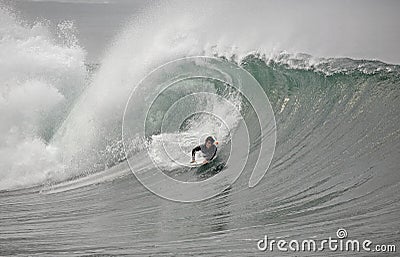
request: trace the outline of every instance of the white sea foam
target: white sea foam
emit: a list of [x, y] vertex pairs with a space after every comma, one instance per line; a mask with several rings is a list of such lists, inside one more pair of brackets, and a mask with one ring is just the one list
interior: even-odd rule
[[[314, 18], [300, 19], [298, 12], [275, 5], [271, 2], [257, 1], [231, 4], [227, 2], [181, 2], [165, 2], [132, 19], [117, 37], [109, 48], [90, 86], [77, 101], [74, 97], [84, 83], [85, 71], [84, 65], [85, 53], [77, 44], [76, 39], [69, 31], [73, 31], [73, 24], [66, 22], [59, 26], [62, 42], [56, 42], [46, 26], [42, 24], [24, 25], [7, 11], [0, 11], [0, 66], [0, 112], [2, 116], [1, 129], [1, 189], [38, 183], [50, 177], [71, 177], [92, 169], [107, 168], [109, 164], [103, 164], [98, 152], [104, 152], [112, 144], [120, 141], [120, 126], [124, 107], [131, 91], [145, 75], [159, 65], [177, 58], [196, 55], [223, 56], [238, 62], [250, 54], [255, 54], [269, 63], [273, 61], [291, 68], [308, 69], [329, 73], [359, 70], [369, 73], [376, 71], [391, 71], [398, 68], [378, 63], [361, 63], [355, 66], [351, 59], [324, 59], [301, 54], [290, 54], [314, 50], [312, 54], [333, 56], [346, 54], [334, 52], [338, 45], [323, 41], [326, 36], [336, 33], [339, 39], [351, 40], [337, 29], [325, 30], [315, 26]], [[57, 172], [59, 166], [67, 166], [68, 174], [61, 170], [57, 176], [47, 174]], [[313, 37], [314, 29], [322, 33], [319, 38]], [[285, 11], [290, 19], [278, 16]], [[74, 102], [73, 110], [68, 114], [68, 107]], [[328, 24], [330, 19], [320, 19]], [[300, 20], [293, 28], [295, 19]], [[24, 150], [30, 148], [30, 155]], [[16, 157], [10, 158], [12, 152]]]
[[78, 45], [57, 43], [45, 25], [39, 23], [31, 25], [24, 24], [8, 11], [0, 8], [0, 114], [1, 118], [0, 127], [0, 189], [6, 189], [25, 186], [40, 183], [53, 176], [63, 176], [62, 162], [60, 162], [58, 149], [47, 143], [62, 113], [66, 111], [67, 106], [73, 101], [73, 96], [82, 86], [85, 76], [84, 58], [86, 54]]

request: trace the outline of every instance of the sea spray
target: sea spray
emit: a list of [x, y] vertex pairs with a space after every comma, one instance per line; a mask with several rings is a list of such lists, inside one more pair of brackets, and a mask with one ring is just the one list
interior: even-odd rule
[[[66, 116], [72, 104], [83, 88], [86, 75], [86, 69], [84, 63], [85, 51], [77, 45], [76, 38], [65, 29], [65, 24], [60, 26], [59, 34], [63, 36], [64, 43], [58, 43], [58, 39], [52, 36], [47, 26], [43, 23], [27, 24], [20, 20], [16, 15], [5, 9], [0, 9], [0, 113], [1, 117], [0, 134], [0, 190], [33, 185], [52, 179], [58, 180], [64, 177], [63, 166], [58, 148], [48, 143]], [[69, 22], [69, 30], [73, 25]]]

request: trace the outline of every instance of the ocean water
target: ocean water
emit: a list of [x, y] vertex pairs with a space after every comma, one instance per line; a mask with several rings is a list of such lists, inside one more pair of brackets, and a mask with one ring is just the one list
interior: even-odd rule
[[[96, 63], [87, 62], [87, 51], [80, 45], [77, 28], [68, 20], [59, 23], [55, 32], [44, 22], [27, 23], [10, 9], [1, 8], [0, 75], [0, 140], [0, 256], [7, 256], [351, 256], [378, 256], [377, 252], [328, 250], [321, 252], [299, 251], [260, 251], [256, 245], [267, 235], [270, 239], [300, 240], [336, 238], [338, 229], [346, 229], [348, 239], [371, 240], [374, 244], [399, 245], [400, 124], [400, 66], [375, 60], [317, 56], [296, 52], [270, 50], [270, 41], [243, 25], [247, 22], [240, 18], [233, 30], [223, 17], [215, 16], [222, 6], [202, 9], [195, 21], [188, 10], [197, 6], [190, 3], [178, 7], [161, 5], [131, 19], [117, 34], [113, 42]], [[190, 149], [212, 132], [220, 142], [218, 158], [210, 164], [197, 168], [185, 166]], [[197, 201], [172, 201], [153, 193], [140, 182], [143, 175], [151, 178], [151, 186], [180, 199], [174, 188], [162, 187], [163, 180], [157, 175], [160, 170], [168, 177], [180, 181], [193, 183], [193, 191], [185, 191], [183, 195]], [[207, 192], [216, 192], [213, 197], [195, 198], [194, 183], [204, 183]], [[217, 188], [214, 178], [236, 179]], [[264, 25], [255, 24], [261, 12], [253, 15], [249, 22], [260, 30]], [[258, 168], [260, 178], [250, 187], [253, 171]], [[243, 166], [243, 172], [235, 177], [237, 168]], [[382, 255], [397, 256], [396, 251]], [[203, 76], [192, 76], [201, 70]]]

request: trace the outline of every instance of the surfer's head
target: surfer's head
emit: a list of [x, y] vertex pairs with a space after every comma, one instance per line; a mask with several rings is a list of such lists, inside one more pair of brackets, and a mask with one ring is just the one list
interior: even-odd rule
[[206, 138], [205, 143], [206, 147], [209, 148], [214, 144], [215, 140], [212, 136], [210, 136]]

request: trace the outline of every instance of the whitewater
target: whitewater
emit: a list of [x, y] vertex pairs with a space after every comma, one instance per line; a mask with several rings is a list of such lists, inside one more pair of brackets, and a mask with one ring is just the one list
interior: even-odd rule
[[[0, 256], [133, 256], [264, 256], [268, 254], [307, 256], [320, 254], [307, 252], [261, 252], [256, 243], [266, 235], [276, 239], [322, 239], [335, 236], [338, 229], [344, 228], [352, 239], [369, 239], [375, 243], [398, 245], [400, 230], [398, 219], [400, 208], [399, 142], [400, 66], [371, 59], [357, 59], [335, 55], [313, 55], [302, 52], [303, 41], [288, 46], [293, 39], [278, 41], [268, 36], [290, 33], [263, 24], [267, 4], [253, 2], [253, 9], [243, 3], [231, 8], [222, 2], [210, 4], [165, 2], [152, 5], [133, 17], [120, 29], [97, 63], [88, 62], [86, 49], [80, 45], [74, 23], [68, 20], [58, 23], [54, 32], [46, 21], [28, 22], [11, 8], [1, 6], [0, 15]], [[197, 168], [187, 166], [191, 149], [211, 133], [220, 141], [218, 157], [212, 164]], [[192, 185], [183, 195], [164, 183], [168, 179], [201, 185], [198, 189]], [[325, 256], [374, 256], [374, 253], [323, 251]], [[166, 180], [160, 180], [159, 171], [163, 172]], [[194, 196], [202, 188], [205, 194]]]

